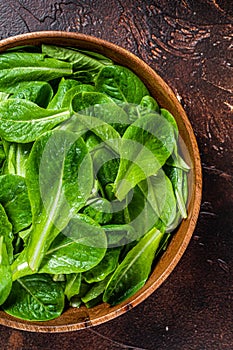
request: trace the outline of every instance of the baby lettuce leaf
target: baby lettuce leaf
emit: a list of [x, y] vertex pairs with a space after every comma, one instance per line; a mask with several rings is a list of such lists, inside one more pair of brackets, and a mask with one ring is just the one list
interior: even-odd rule
[[69, 305], [73, 307], [78, 308], [82, 305], [82, 301], [81, 298], [87, 293], [91, 286], [88, 284], [82, 279], [81, 278], [81, 283], [79, 293], [78, 295], [73, 295], [70, 300]]
[[87, 56], [91, 57], [100, 62], [104, 65], [112, 65], [114, 64], [112, 60], [109, 58], [97, 52], [81, 49], [75, 48], [71, 48], [74, 50], [84, 54]]
[[8, 256], [6, 247], [3, 236], [0, 236], [0, 286], [0, 305], [2, 305], [5, 301], [10, 293], [12, 286], [12, 276], [9, 259]]
[[95, 82], [96, 90], [105, 94], [109, 96], [119, 103], [125, 102], [139, 104], [143, 96], [150, 94], [147, 89], [141, 80], [128, 68], [116, 65], [104, 67], [95, 78]]
[[115, 180], [115, 192], [116, 196], [119, 200], [123, 200], [129, 191], [135, 187], [140, 182], [146, 178], [157, 173], [157, 172], [164, 164], [173, 151], [175, 143], [175, 138], [173, 128], [169, 122], [158, 114], [154, 113], [140, 118], [128, 127], [124, 135], [123, 134], [120, 150], [120, 164], [117, 176]]
[[85, 91], [75, 95], [72, 101], [72, 107], [75, 112], [84, 115], [97, 118], [111, 125], [121, 134], [123, 134], [125, 130], [129, 123], [129, 119], [127, 113], [111, 99], [111, 98], [104, 94], [99, 92], [87, 92]]
[[164, 169], [165, 172], [169, 178], [172, 184], [175, 196], [177, 201], [177, 205], [182, 218], [186, 218], [187, 216], [186, 204], [187, 200], [188, 193], [187, 174], [181, 169], [177, 167], [165, 164]]
[[115, 248], [108, 248], [104, 257], [100, 262], [100, 263], [88, 271], [86, 271], [83, 275], [84, 280], [88, 283], [90, 283], [99, 282], [103, 280], [115, 270], [118, 264], [119, 257], [121, 249], [122, 248], [119, 247]]
[[132, 104], [124, 103], [122, 104], [122, 108], [128, 113], [131, 124], [132, 123], [143, 116], [144, 116], [151, 112], [153, 113], [156, 112], [160, 113], [160, 109], [157, 102], [152, 96], [146, 95], [145, 95], [140, 102], [140, 104]]
[[110, 183], [113, 183], [117, 175], [118, 170], [120, 161], [118, 157], [106, 147], [102, 147], [102, 148], [96, 150], [93, 155], [93, 164], [96, 176], [103, 187]]
[[71, 219], [65, 229], [56, 238], [51, 245], [46, 253], [44, 258], [41, 263], [40, 272], [43, 272], [53, 274], [60, 274], [77, 273], [89, 270], [98, 264], [104, 257], [106, 250], [107, 242], [104, 230], [92, 219], [85, 215], [78, 214]]
[[99, 282], [94, 283], [91, 287], [83, 297], [81, 297], [82, 302], [84, 302], [87, 308], [93, 307], [94, 306], [100, 302], [102, 301], [102, 295], [110, 278], [109, 274], [106, 278]]
[[177, 124], [175, 119], [171, 113], [167, 110], [163, 108], [161, 108], [160, 112], [163, 117], [173, 126], [175, 135], [176, 141], [172, 155], [168, 158], [166, 162], [167, 164], [172, 166], [177, 167], [185, 171], [189, 171], [190, 169], [189, 165], [186, 163], [180, 154], [178, 149], [179, 145], [179, 132]]
[[31, 321], [44, 321], [53, 319], [59, 317], [64, 308], [64, 292], [63, 283], [59, 282], [54, 282], [50, 276], [45, 274], [35, 274], [30, 276], [26, 276], [14, 282], [9, 296], [5, 303], [2, 306], [4, 311], [12, 316]]
[[176, 139], [177, 140], [178, 140], [179, 132], [177, 124], [175, 119], [171, 113], [167, 110], [163, 108], [161, 108], [160, 111], [162, 117], [163, 117], [173, 126]]
[[[23, 52], [6, 52], [0, 54], [0, 63], [1, 69], [12, 69], [18, 67], [31, 67], [46, 66], [46, 62], [54, 62], [49, 59], [45, 59], [45, 55], [40, 53], [32, 53], [34, 54]], [[62, 61], [61, 64], [63, 63]]]
[[44, 109], [38, 106], [33, 102], [22, 99], [8, 99], [0, 104], [0, 136], [6, 140], [11, 142], [26, 143], [32, 142], [42, 134], [67, 119], [70, 118], [70, 112], [67, 110], [62, 110], [56, 111]]
[[12, 95], [9, 97], [14, 98], [25, 99], [35, 103], [39, 106], [43, 108], [46, 108], [53, 95], [53, 91], [51, 86], [49, 83], [41, 81], [23, 81], [7, 88], [6, 91], [10, 93]]
[[145, 112], [160, 112], [160, 110], [159, 106], [157, 102], [153, 97], [149, 95], [145, 95], [140, 102], [140, 108], [142, 115]]
[[0, 203], [0, 220], [1, 224], [0, 229], [0, 238], [3, 237], [4, 239], [4, 243], [6, 246], [9, 262], [12, 263], [13, 259], [13, 243], [12, 245], [13, 240], [12, 227], [11, 223], [9, 221], [5, 211], [2, 205]]
[[84, 208], [83, 213], [87, 215], [93, 219], [96, 222], [100, 224], [106, 224], [111, 221], [112, 217], [112, 208], [111, 204], [107, 199], [98, 197], [99, 198], [94, 198], [88, 201], [87, 203], [88, 205]]
[[84, 142], [81, 138], [77, 139], [77, 137], [74, 133], [56, 130], [47, 133], [41, 136], [34, 144], [29, 158], [27, 163], [26, 178], [33, 216], [31, 236], [27, 248], [27, 255], [30, 268], [34, 271], [38, 269], [43, 258], [50, 245], [61, 230], [65, 228], [74, 213], [84, 206], [86, 201], [90, 194], [93, 186], [93, 174], [91, 158]]
[[5, 141], [4, 143], [7, 148], [7, 150], [6, 155], [7, 155], [3, 170], [4, 175], [5, 174], [9, 174], [18, 175], [24, 177], [25, 177], [26, 167], [26, 163], [30, 153], [32, 145], [31, 143], [22, 144], [16, 143], [12, 143]]
[[68, 90], [64, 95], [62, 103], [62, 108], [66, 108], [72, 110], [72, 101], [75, 95], [81, 92], [94, 92], [95, 90], [94, 86], [89, 84], [80, 84]]
[[[147, 198], [141, 190], [139, 186], [135, 186], [132, 199], [124, 209], [123, 212], [123, 222], [127, 222], [131, 226], [132, 226], [135, 232], [134, 239], [139, 239], [147, 232], [155, 226], [159, 219], [157, 211], [150, 204], [147, 199]], [[129, 239], [127, 243], [132, 241], [131, 235]]]
[[124, 210], [124, 221], [129, 223], [134, 229], [137, 235], [137, 238], [142, 236], [153, 227], [156, 227], [167, 232], [169, 232], [177, 226], [179, 222], [175, 226], [175, 221], [177, 213], [176, 198], [175, 198], [172, 185], [169, 179], [165, 174], [161, 168], [156, 175], [151, 176], [145, 180], [142, 181], [135, 187], [132, 199], [128, 205]]
[[87, 109], [87, 112], [84, 114], [93, 115], [89, 113], [93, 113], [91, 108], [89, 107], [93, 107], [95, 105], [106, 104], [111, 103], [109, 104], [113, 104], [113, 102], [111, 98], [106, 95], [99, 92], [81, 92], [77, 94], [76, 94], [74, 98], [73, 97], [72, 106], [74, 111], [78, 113], [82, 110]]
[[0, 54], [0, 65], [1, 69], [0, 74], [0, 91], [6, 92], [9, 87], [13, 86], [17, 83], [25, 81], [49, 81], [58, 78], [71, 75], [73, 73], [71, 63], [65, 62], [51, 58], [44, 58], [44, 55], [39, 54], [23, 53], [12, 53], [8, 53]]
[[66, 92], [67, 92], [71, 89], [80, 85], [81, 83], [73, 79], [68, 79], [62, 78], [59, 83], [57, 91], [53, 98], [50, 102], [48, 106], [48, 109], [53, 109], [58, 110], [62, 108], [63, 100]]
[[67, 48], [50, 45], [42, 45], [42, 52], [48, 56], [61, 60], [66, 61], [71, 63], [74, 71], [91, 73], [93, 76], [107, 64], [112, 64], [112, 62], [106, 58], [104, 59], [97, 55], [94, 57], [87, 52], [82, 52], [75, 50], [71, 48]]
[[[29, 266], [27, 260], [27, 251], [26, 246], [16, 257], [12, 264], [11, 265], [12, 276], [12, 280], [15, 281], [25, 276], [34, 274], [34, 273]], [[26, 241], [27, 239], [26, 245], [28, 242], [30, 232], [30, 229], [27, 234], [27, 236]]]
[[90, 152], [94, 151], [95, 153], [96, 149], [97, 149], [102, 147], [101, 143], [101, 139], [95, 135], [95, 134], [90, 131], [91, 132], [87, 132], [84, 136], [84, 139], [87, 147], [89, 151]]
[[135, 230], [132, 225], [130, 225], [122, 223], [123, 224], [114, 224], [104, 225], [103, 227], [107, 236], [108, 243], [108, 247], [111, 248], [115, 248], [126, 245], [128, 243], [133, 241], [137, 238]]
[[0, 93], [0, 102], [7, 100], [10, 95], [9, 93], [1, 92]]
[[176, 215], [176, 199], [174, 195], [173, 188], [171, 182], [162, 169], [160, 169], [156, 176], [152, 176], [145, 180], [144, 180], [138, 185], [144, 196], [147, 203], [156, 213], [158, 218], [163, 222], [164, 226], [168, 229], [174, 220]]
[[81, 280], [82, 274], [80, 273], [72, 273], [66, 275], [66, 284], [64, 293], [69, 301], [70, 301], [72, 297], [79, 294], [80, 289], [81, 285]]
[[113, 274], [107, 286], [103, 297], [103, 301], [115, 305], [125, 300], [131, 296], [139, 290], [145, 283], [151, 271], [151, 267], [156, 253], [159, 249], [161, 240], [164, 234], [155, 228], [150, 231], [129, 251], [124, 259], [117, 268]]
[[116, 153], [118, 154], [121, 140], [120, 134], [109, 124], [95, 117], [74, 113], [71, 118], [60, 125], [58, 129], [63, 130], [71, 131], [81, 136], [85, 136], [85, 133], [90, 131], [96, 135], [97, 137], [101, 139], [103, 143]]
[[0, 138], [0, 165], [5, 159], [5, 152], [3, 142]]
[[31, 224], [32, 220], [31, 208], [28, 196], [27, 186], [24, 178], [18, 175], [14, 175], [8, 174], [10, 175], [4, 175], [0, 176], [0, 189], [1, 187], [0, 196], [0, 202], [4, 208], [9, 220], [11, 223], [13, 228], [13, 232], [16, 233], [26, 228]]

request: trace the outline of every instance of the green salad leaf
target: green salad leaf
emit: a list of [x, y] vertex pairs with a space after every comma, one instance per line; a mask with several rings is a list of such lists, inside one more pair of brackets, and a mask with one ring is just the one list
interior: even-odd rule
[[25, 320], [34, 321], [42, 321], [54, 319], [61, 315], [64, 308], [64, 288], [62, 283], [54, 282], [49, 275], [43, 274], [35, 274], [30, 276], [26, 276], [14, 282], [9, 297], [3, 305], [3, 310], [7, 313], [11, 315]]
[[57, 125], [62, 122], [70, 118], [70, 112], [67, 110], [52, 110], [44, 109], [40, 107], [36, 104], [28, 100], [22, 99], [8, 99], [0, 104], [0, 136], [4, 139], [11, 142], [24, 143], [28, 143], [34, 141], [41, 135], [45, 132], [50, 130]]
[[91, 159], [84, 142], [81, 138], [77, 139], [76, 135], [70, 132], [57, 130], [42, 135], [34, 144], [29, 158], [27, 164], [26, 178], [32, 210], [32, 226], [31, 237], [27, 249], [28, 262], [31, 269], [35, 271], [38, 270], [40, 264], [47, 250], [60, 231], [64, 229], [75, 212], [78, 212], [84, 205], [92, 189], [93, 179]]

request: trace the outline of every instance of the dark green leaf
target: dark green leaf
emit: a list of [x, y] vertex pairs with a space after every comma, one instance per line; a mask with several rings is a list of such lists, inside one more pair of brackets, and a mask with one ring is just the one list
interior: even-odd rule
[[104, 225], [103, 227], [107, 236], [108, 242], [108, 247], [122, 247], [122, 246], [127, 244], [132, 241], [133, 241], [137, 238], [135, 230], [133, 226], [131, 225], [126, 224], [122, 223], [123, 224], [114, 224]]
[[149, 113], [160, 112], [160, 109], [156, 100], [152, 97], [148, 95], [145, 95], [142, 99], [140, 103], [141, 104], [132, 104], [124, 103], [122, 104], [122, 108], [128, 113], [131, 124], [132, 123], [138, 119], [148, 114]]
[[90, 283], [99, 282], [103, 280], [117, 268], [118, 262], [121, 249], [122, 248], [116, 247], [118, 248], [108, 248], [104, 257], [100, 262], [100, 263], [93, 268], [83, 274], [83, 276], [86, 282]]
[[54, 319], [61, 315], [64, 308], [64, 297], [63, 284], [59, 282], [54, 282], [49, 275], [41, 274], [35, 274], [33, 275], [24, 277], [14, 282], [11, 292], [7, 300], [2, 307], [6, 313], [25, 320], [36, 321], [44, 321]]
[[49, 83], [41, 81], [25, 81], [18, 83], [7, 88], [6, 91], [11, 94], [11, 98], [16, 98], [30, 100], [30, 101], [35, 103], [39, 106], [43, 108], [46, 108], [49, 102], [53, 95], [53, 91], [51, 86]]
[[87, 56], [91, 57], [100, 62], [104, 65], [112, 65], [113, 63], [113, 61], [109, 58], [97, 52], [86, 50], [75, 48], [74, 47], [71, 49], [79, 52]]
[[97, 118], [85, 115], [75, 113], [71, 118], [62, 124], [59, 128], [62, 130], [68, 130], [73, 132], [81, 136], [85, 135], [88, 132], [93, 132], [96, 136], [102, 140], [103, 144], [107, 146], [116, 153], [118, 154], [121, 141], [120, 134], [109, 124]]
[[95, 221], [100, 224], [106, 224], [111, 221], [112, 217], [112, 208], [111, 204], [107, 199], [103, 198], [93, 198], [87, 202], [88, 205], [84, 208], [83, 213], [87, 215], [93, 219]]
[[90, 153], [91, 152], [94, 150], [94, 151], [100, 147], [98, 146], [102, 147], [101, 140], [100, 138], [95, 135], [95, 134], [90, 131], [91, 132], [87, 132], [84, 136], [86, 145]]
[[4, 175], [0, 176], [0, 189], [1, 187], [0, 196], [0, 202], [3, 206], [10, 221], [13, 227], [13, 232], [18, 232], [22, 230], [30, 225], [32, 220], [30, 203], [28, 198], [28, 194], [27, 187], [25, 181], [23, 177], [17, 175], [13, 175], [9, 174], [10, 175]]
[[191, 169], [190, 168], [186, 162], [184, 160], [181, 155], [179, 151], [179, 132], [177, 124], [175, 119], [171, 113], [167, 110], [163, 108], [160, 111], [162, 116], [173, 126], [176, 139], [176, 143], [172, 154], [167, 160], [166, 163], [169, 165], [177, 167], [183, 169], [184, 171], [188, 171]]
[[78, 308], [82, 305], [82, 299], [81, 301], [82, 296], [83, 296], [87, 293], [90, 288], [90, 285], [85, 282], [86, 281], [81, 280], [81, 286], [80, 284], [79, 294], [71, 297], [69, 305], [73, 307]]
[[93, 165], [95, 173], [95, 174], [103, 187], [107, 185], [108, 183], [112, 183], [114, 182], [117, 175], [118, 170], [120, 161], [118, 157], [106, 147], [104, 147], [104, 143], [102, 147], [102, 148], [96, 150], [93, 155]]
[[100, 300], [99, 297], [100, 295], [101, 297], [103, 293], [110, 278], [109, 274], [105, 279], [99, 282], [94, 283], [94, 284], [88, 291], [81, 299], [85, 304], [87, 308], [93, 307], [94, 306], [101, 301], [102, 301], [102, 297]]
[[150, 94], [147, 89], [141, 80], [130, 70], [128, 68], [117, 65], [113, 66], [107, 66], [102, 69], [98, 75], [95, 80], [96, 90], [100, 92], [104, 93], [112, 98], [119, 103], [120, 102], [125, 102], [139, 104], [143, 96]]
[[2, 141], [0, 139], [0, 174], [1, 176], [3, 164], [5, 160], [6, 155], [4, 149]]

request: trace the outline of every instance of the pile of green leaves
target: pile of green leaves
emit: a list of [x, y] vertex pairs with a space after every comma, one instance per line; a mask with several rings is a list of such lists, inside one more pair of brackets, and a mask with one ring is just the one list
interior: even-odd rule
[[104, 301], [112, 305], [117, 304], [131, 296], [145, 284], [160, 254], [166, 247], [172, 232], [176, 229], [182, 219], [186, 217], [186, 205], [188, 193], [187, 180], [188, 167], [179, 153], [177, 122], [167, 110], [160, 108], [141, 80], [129, 69], [115, 64], [109, 59], [94, 52], [47, 45], [38, 46], [19, 47], [0, 54], [0, 301], [1, 308], [13, 316], [32, 321], [41, 321], [56, 318], [69, 306], [78, 307], [84, 304], [88, 309]]

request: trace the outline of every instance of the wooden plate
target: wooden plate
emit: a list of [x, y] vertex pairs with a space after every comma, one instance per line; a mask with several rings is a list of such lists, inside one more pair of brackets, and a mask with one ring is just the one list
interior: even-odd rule
[[152, 95], [159, 103], [163, 107], [169, 110], [175, 116], [179, 129], [180, 135], [182, 142], [182, 150], [185, 160], [190, 164], [192, 168], [189, 174], [189, 185], [188, 218], [182, 222], [178, 230], [172, 239], [168, 247], [157, 264], [145, 286], [134, 295], [126, 301], [112, 308], [107, 304], [103, 303], [91, 309], [83, 307], [79, 309], [69, 308], [57, 319], [45, 322], [29, 322], [17, 319], [8, 315], [0, 310], [0, 324], [18, 329], [37, 332], [64, 332], [76, 330], [91, 326], [98, 325], [114, 318], [126, 312], [144, 300], [160, 286], [166, 279], [178, 263], [188, 245], [196, 225], [200, 207], [202, 188], [202, 178], [200, 158], [197, 143], [192, 128], [184, 110], [172, 91], [159, 75], [140, 59], [126, 50], [114, 44], [94, 37], [76, 33], [53, 31], [23, 34], [0, 41], [0, 52], [16, 46], [27, 45], [39, 45], [43, 43], [56, 45], [71, 46], [98, 52], [112, 59], [117, 63], [127, 67], [133, 71], [142, 79]]

